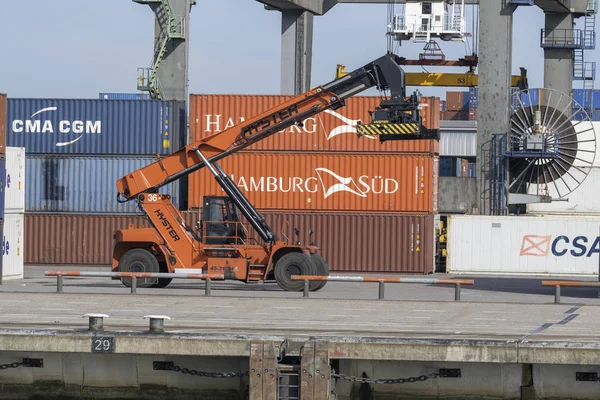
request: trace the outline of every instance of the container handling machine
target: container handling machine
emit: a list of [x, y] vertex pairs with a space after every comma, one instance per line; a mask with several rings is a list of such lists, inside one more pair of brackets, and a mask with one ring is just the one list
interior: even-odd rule
[[[187, 145], [174, 153], [117, 180], [118, 202], [136, 201], [151, 223], [151, 228], [130, 228], [116, 231], [112, 265], [112, 271], [137, 272], [181, 272], [223, 275], [228, 279], [250, 282], [262, 281], [274, 278], [282, 289], [290, 291], [302, 291], [303, 282], [290, 280], [291, 275], [328, 275], [329, 268], [325, 260], [317, 254], [318, 248], [312, 242], [308, 245], [279, 240], [264, 219], [219, 165], [217, 161], [293, 125], [301, 125], [303, 120], [329, 109], [343, 108], [346, 99], [374, 86], [388, 95], [371, 114], [371, 123], [357, 125], [358, 135], [377, 135], [381, 141], [438, 138], [438, 131], [423, 128], [419, 111], [419, 98], [417, 93], [407, 97], [405, 90], [405, 75], [395, 55], [387, 54], [356, 70], [323, 86], [319, 86], [244, 122], [231, 128]], [[208, 168], [227, 196], [208, 196], [203, 198], [202, 219], [195, 228], [186, 225], [181, 214], [171, 202], [169, 195], [157, 193], [160, 187], [182, 178], [204, 167]], [[138, 287], [165, 287], [170, 283], [170, 279], [138, 279]], [[242, 222], [240, 212], [263, 241], [250, 241], [246, 224]], [[310, 290], [318, 290], [324, 286], [323, 282], [311, 282]], [[129, 286], [132, 278], [122, 278], [123, 285]]]

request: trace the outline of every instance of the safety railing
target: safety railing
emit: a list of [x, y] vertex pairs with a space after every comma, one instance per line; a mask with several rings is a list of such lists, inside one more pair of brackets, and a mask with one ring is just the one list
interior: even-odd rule
[[584, 281], [542, 281], [542, 286], [555, 286], [555, 298], [554, 303], [559, 304], [561, 300], [561, 287], [595, 287], [600, 288], [600, 282]]
[[323, 276], [301, 275], [292, 275], [291, 280], [304, 280], [303, 297], [308, 298], [310, 290], [310, 282], [314, 281], [341, 282], [362, 282], [379, 283], [379, 289], [378, 300], [385, 300], [385, 283], [391, 283], [433, 284], [455, 285], [455, 301], [461, 301], [461, 291], [462, 285], [474, 285], [474, 280], [466, 279], [447, 279], [425, 278], [397, 277], [360, 276], [337, 275]]
[[541, 29], [540, 40], [540, 47], [545, 48], [579, 49], [583, 48], [584, 40], [583, 30], [577, 29], [555, 29], [551, 30]]
[[193, 274], [179, 273], [160, 273], [138, 272], [113, 272], [91, 271], [61, 271], [51, 270], [45, 272], [45, 276], [53, 276], [57, 277], [57, 292], [63, 292], [63, 277], [99, 277], [122, 278], [131, 278], [131, 294], [137, 294], [137, 279], [146, 279], [150, 278], [165, 279], [197, 279], [206, 281], [205, 290], [205, 296], [211, 296], [211, 280], [224, 280], [224, 275]]

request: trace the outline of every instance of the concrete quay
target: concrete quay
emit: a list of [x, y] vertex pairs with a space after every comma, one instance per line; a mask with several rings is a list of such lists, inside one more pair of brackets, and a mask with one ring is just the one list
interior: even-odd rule
[[[148, 290], [139, 294], [0, 292], [0, 364], [9, 364], [27, 358], [43, 360], [43, 368], [20, 367], [0, 370], [0, 398], [32, 398], [36, 395], [57, 396], [61, 398], [138, 398], [277, 399], [277, 379], [290, 386], [301, 386], [301, 399], [481, 398], [522, 399], [598, 398], [599, 382], [593, 380], [600, 372], [600, 307], [578, 303], [554, 305], [550, 295], [546, 304], [434, 301], [388, 301], [309, 298], [217, 297], [171, 295], [165, 290]], [[375, 383], [368, 385], [332, 377], [328, 365], [337, 373], [349, 376], [388, 379], [426, 376], [426, 380], [409, 383]], [[157, 361], [201, 372], [234, 374], [234, 378], [213, 378], [154, 368]], [[107, 313], [103, 331], [89, 331], [87, 313]], [[150, 332], [147, 315], [166, 315], [172, 319], [164, 321], [164, 332]]]

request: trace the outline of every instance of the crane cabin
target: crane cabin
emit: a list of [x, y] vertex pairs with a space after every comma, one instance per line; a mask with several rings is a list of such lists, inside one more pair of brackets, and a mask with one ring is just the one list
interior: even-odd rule
[[466, 32], [465, 9], [465, 4], [464, 0], [446, 0], [418, 1], [406, 0], [406, 4], [400, 4], [399, 13], [393, 16], [389, 29], [388, 34], [398, 41], [411, 40], [416, 43], [427, 43], [433, 39], [439, 39], [446, 41], [465, 42], [465, 37], [471, 35]]

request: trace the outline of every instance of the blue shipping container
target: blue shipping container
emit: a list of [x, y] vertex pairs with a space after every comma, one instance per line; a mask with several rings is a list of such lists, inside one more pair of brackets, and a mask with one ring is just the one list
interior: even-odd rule
[[6, 169], [6, 162], [4, 158], [0, 158], [0, 220], [4, 220], [5, 206], [5, 194], [6, 178], [7, 174]]
[[145, 93], [99, 93], [99, 99], [106, 100], [150, 100], [151, 98], [149, 94]]
[[184, 146], [186, 128], [185, 103], [172, 101], [98, 100], [42, 99], [12, 99], [8, 98], [7, 146], [25, 147], [27, 154], [88, 154], [111, 155], [116, 154], [141, 155], [169, 154]]
[[[156, 157], [100, 157], [78, 156], [36, 156], [26, 155], [26, 166], [25, 205], [27, 212], [80, 213], [136, 213], [136, 202], [119, 203], [116, 201], [117, 195], [116, 181], [127, 174], [156, 161]], [[179, 182], [177, 181], [160, 189], [161, 193], [171, 194], [172, 202], [177, 205], [179, 198]]]
[[455, 159], [448, 157], [440, 157], [439, 161], [440, 163], [440, 173], [439, 171], [440, 176], [445, 177], [455, 176], [456, 174], [456, 170]]
[[539, 89], [531, 89], [526, 92], [521, 93], [521, 100], [523, 104], [523, 106], [530, 106], [530, 105], [534, 106], [539, 104], [539, 102], [540, 94]]
[[578, 105], [584, 108], [589, 108], [590, 104], [590, 95], [588, 92], [587, 95], [583, 89], [573, 89], [573, 99], [577, 102], [573, 104], [573, 108], [578, 108]]
[[[600, 109], [600, 90], [595, 90], [591, 91], [586, 89], [573, 89], [573, 99], [582, 107], [586, 109], [592, 108], [595, 109]], [[578, 108], [578, 105], [574, 103], [574, 108]]]

